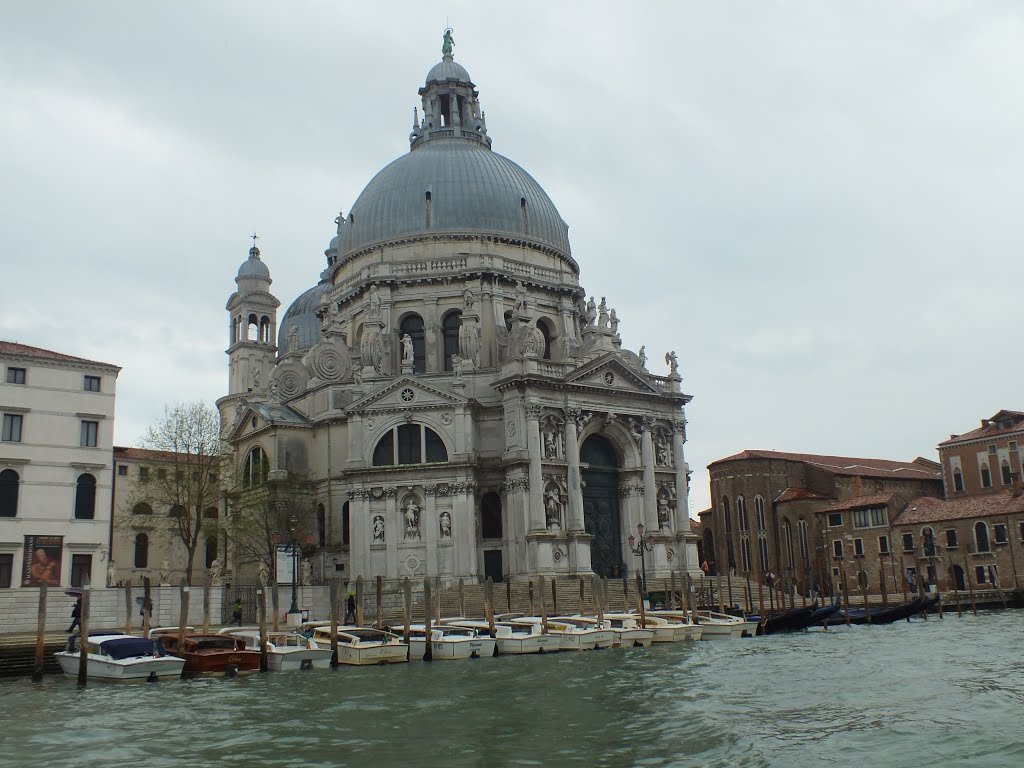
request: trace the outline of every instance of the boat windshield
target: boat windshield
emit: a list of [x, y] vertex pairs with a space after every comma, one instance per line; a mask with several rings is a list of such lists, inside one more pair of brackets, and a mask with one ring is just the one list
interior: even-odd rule
[[141, 656], [147, 656], [156, 654], [156, 646], [153, 640], [141, 638], [125, 637], [105, 641], [100, 644], [100, 650], [113, 659], [120, 660]]
[[189, 638], [195, 642], [197, 649], [202, 650], [233, 650], [237, 649], [237, 640], [232, 637], [224, 637], [206, 636], [204, 637], [197, 637]]

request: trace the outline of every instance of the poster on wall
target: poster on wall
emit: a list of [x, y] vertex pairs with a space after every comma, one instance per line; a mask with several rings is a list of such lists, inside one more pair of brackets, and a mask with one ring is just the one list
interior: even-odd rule
[[293, 580], [293, 570], [292, 549], [292, 545], [277, 545], [277, 583], [290, 585]]
[[22, 586], [31, 587], [39, 586], [44, 583], [51, 586], [59, 586], [61, 582], [61, 571], [63, 540], [63, 536], [57, 535], [39, 536], [25, 535], [24, 558]]

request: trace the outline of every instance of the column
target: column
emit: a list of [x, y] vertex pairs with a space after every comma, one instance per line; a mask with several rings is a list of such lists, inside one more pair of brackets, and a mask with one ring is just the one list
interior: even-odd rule
[[541, 406], [535, 403], [531, 403], [526, 406], [527, 426], [527, 445], [529, 456], [529, 510], [530, 532], [544, 532], [546, 528], [543, 505], [543, 484], [541, 462], [542, 451], [539, 424], [539, 418], [541, 414]]
[[684, 457], [685, 421], [678, 421], [673, 423], [672, 443], [675, 472], [675, 491], [676, 495], [675, 528], [677, 533], [690, 533], [688, 510], [688, 496], [687, 467]]
[[441, 575], [439, 572], [437, 548], [439, 531], [438, 526], [436, 500], [436, 485], [429, 484], [424, 487], [424, 509], [421, 514], [420, 525], [420, 531], [426, 548], [425, 563], [425, 572], [428, 577], [433, 577]]
[[655, 463], [652, 433], [654, 422], [653, 417], [643, 416], [640, 423], [641, 435], [641, 455], [643, 467], [643, 516], [645, 528], [645, 532], [656, 533], [659, 529], [657, 518], [657, 490], [655, 482]]
[[577, 425], [577, 420], [581, 414], [580, 409], [570, 409], [565, 410], [564, 438], [567, 467], [568, 504], [568, 514], [567, 527], [570, 532], [585, 530], [584, 521]]

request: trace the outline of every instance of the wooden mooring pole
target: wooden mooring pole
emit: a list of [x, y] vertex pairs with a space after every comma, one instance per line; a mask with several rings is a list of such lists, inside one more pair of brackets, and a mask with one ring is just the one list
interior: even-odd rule
[[962, 612], [959, 591], [960, 591], [956, 581], [955, 570], [952, 555], [949, 558], [949, 573], [954, 596], [955, 603], [958, 615], [958, 618], [962, 617]]
[[465, 590], [464, 579], [459, 579], [458, 586], [459, 615], [464, 618], [466, 617], [465, 602]]
[[887, 589], [885, 572], [883, 555], [879, 554], [880, 570], [879, 574], [880, 578], [880, 589], [882, 598], [883, 608], [888, 608], [888, 591]]
[[82, 687], [87, 685], [89, 623], [90, 615], [91, 589], [88, 577], [85, 577], [82, 589], [82, 600], [79, 623], [79, 656], [78, 685]]
[[430, 577], [424, 578], [424, 594], [423, 598], [424, 608], [424, 651], [422, 659], [425, 661], [432, 661], [431, 615], [432, 613], [432, 602], [431, 581]]
[[125, 587], [125, 607], [126, 611], [125, 628], [125, 634], [131, 635], [133, 615], [132, 588], [131, 583], [127, 583]]
[[534, 586], [532, 578], [528, 584], [529, 605], [530, 615], [535, 617], [536, 613], [535, 603]]
[[410, 643], [412, 604], [412, 599], [411, 582], [408, 576], [403, 579], [403, 642]]
[[357, 626], [363, 626], [363, 579], [360, 575], [356, 580], [356, 598], [355, 621]]
[[505, 581], [506, 603], [506, 612], [511, 613], [513, 609], [512, 606], [512, 584], [510, 578], [506, 578]]
[[435, 625], [439, 625], [441, 622], [442, 585], [440, 577], [436, 577], [435, 582], [434, 613], [434, 621]]
[[669, 610], [674, 610], [678, 607], [676, 601], [676, 572], [673, 570], [670, 575], [670, 597], [668, 603]]
[[629, 585], [628, 578], [623, 577], [622, 581], [623, 589], [623, 596], [624, 604], [623, 613], [630, 613], [629, 604]]
[[177, 647], [180, 653], [184, 649], [190, 597], [190, 588], [185, 579], [183, 577], [179, 589], [179, 596], [180, 604], [178, 634], [178, 643]]
[[906, 571], [903, 557], [901, 555], [900, 560], [900, 578], [902, 590], [903, 601], [905, 604], [908, 600]]
[[257, 610], [257, 616], [259, 627], [260, 659], [260, 671], [267, 671], [268, 667], [267, 626], [267, 609], [265, 588], [256, 590]]
[[37, 630], [34, 663], [32, 679], [37, 682], [41, 680], [43, 676], [44, 666], [44, 655], [45, 629], [47, 609], [47, 594], [48, 586], [45, 581], [40, 584], [39, 590], [37, 624]]
[[[557, 592], [556, 588], [557, 584], [555, 579], [553, 578], [551, 583], [552, 601], [552, 613], [556, 615], [558, 614], [557, 596]], [[543, 588], [541, 589], [542, 593], [543, 593]], [[546, 624], [545, 626], [545, 633], [546, 631]], [[543, 584], [543, 576], [542, 579]]]
[[377, 629], [383, 629], [382, 622], [383, 585], [382, 577], [379, 574], [376, 578], [376, 618], [375, 625]]
[[638, 572], [636, 575], [636, 584], [637, 588], [639, 609], [641, 620], [641, 627], [646, 629], [646, 609], [645, 605], [646, 601], [643, 587], [642, 576]]
[[582, 577], [579, 580], [579, 597], [578, 606], [579, 610], [578, 612], [581, 617], [585, 615], [585, 583]]
[[207, 582], [203, 588], [203, 621], [202, 630], [204, 634], [209, 632], [210, 625], [212, 580], [212, 576], [208, 577]]
[[595, 610], [599, 626], [603, 626], [604, 618], [604, 613], [601, 586], [600, 580], [596, 574], [592, 574], [591, 587]]
[[151, 580], [148, 576], [143, 578], [143, 602], [141, 611], [142, 615], [142, 633], [144, 638], [148, 639], [150, 635], [153, 605], [152, 601]]
[[964, 558], [964, 568], [965, 580], [968, 587], [973, 616], [977, 614], [977, 608], [975, 596], [967, 557], [965, 553]]
[[[541, 602], [541, 612], [542, 630], [543, 634], [548, 634], [548, 624], [546, 606], [546, 601], [542, 599]], [[544, 576], [538, 576], [539, 580], [540, 589], [542, 596], [545, 592], [544, 585]], [[552, 582], [552, 586], [554, 587], [554, 582]], [[554, 596], [554, 589], [553, 594]]]
[[849, 612], [851, 608], [849, 597], [848, 583], [846, 574], [845, 567], [841, 567], [841, 579], [843, 595], [843, 601], [845, 617], [847, 626], [851, 625]]
[[340, 586], [337, 579], [332, 579], [329, 586], [329, 593], [330, 605], [329, 618], [331, 625], [331, 659], [330, 663], [332, 668], [336, 668], [339, 664], [338, 657], [338, 643], [337, 638], [338, 626], [339, 596]]
[[496, 635], [493, 607], [493, 582], [491, 577], [487, 577], [484, 587], [484, 605], [485, 617], [488, 624], [488, 630], [490, 637], [494, 638]]

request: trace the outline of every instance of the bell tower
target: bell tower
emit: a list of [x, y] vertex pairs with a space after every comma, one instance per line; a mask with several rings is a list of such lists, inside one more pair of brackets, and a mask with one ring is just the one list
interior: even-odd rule
[[257, 236], [253, 235], [254, 243], [248, 258], [241, 266], [235, 279], [238, 288], [228, 300], [226, 308], [229, 313], [229, 395], [258, 394], [267, 390], [270, 374], [275, 364], [277, 349], [275, 341], [277, 337], [276, 312], [281, 303], [270, 293], [271, 278], [269, 269], [260, 258], [260, 250], [255, 244]]

